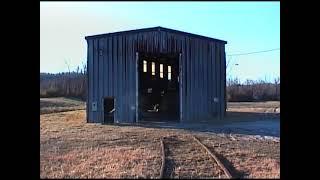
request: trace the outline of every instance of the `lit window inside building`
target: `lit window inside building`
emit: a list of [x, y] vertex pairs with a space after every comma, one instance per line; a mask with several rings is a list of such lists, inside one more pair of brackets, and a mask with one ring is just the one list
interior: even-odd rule
[[160, 64], [160, 78], [163, 78], [163, 64]]
[[147, 72], [147, 61], [143, 61], [143, 72]]
[[171, 66], [168, 66], [168, 80], [171, 80]]
[[152, 75], [155, 75], [155, 62], [152, 62]]

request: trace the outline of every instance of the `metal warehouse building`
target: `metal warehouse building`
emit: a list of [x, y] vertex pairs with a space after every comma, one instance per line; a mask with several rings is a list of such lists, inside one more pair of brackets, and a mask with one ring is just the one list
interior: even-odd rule
[[226, 41], [216, 39], [184, 32], [161, 27], [140, 29], [89, 36], [85, 36], [88, 46], [87, 60], [88, 84], [87, 111], [87, 122], [94, 123], [128, 123], [141, 122], [151, 120], [163, 120], [184, 122], [202, 120], [209, 120], [217, 117], [223, 119], [226, 109], [226, 71], [225, 48]]

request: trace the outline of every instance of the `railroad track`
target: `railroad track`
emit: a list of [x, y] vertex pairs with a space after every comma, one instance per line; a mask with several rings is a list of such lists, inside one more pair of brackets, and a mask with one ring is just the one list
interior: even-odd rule
[[161, 156], [162, 162], [160, 172], [160, 178], [195, 178], [201, 175], [201, 178], [233, 178], [229, 171], [217, 156], [215, 151], [210, 151], [197, 137], [190, 135], [192, 136], [184, 136], [180, 137], [176, 136], [172, 136], [161, 138], [160, 142], [161, 144]]

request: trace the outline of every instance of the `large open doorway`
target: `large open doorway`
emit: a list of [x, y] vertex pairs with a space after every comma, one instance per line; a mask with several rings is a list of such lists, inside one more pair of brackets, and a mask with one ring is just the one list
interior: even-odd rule
[[114, 111], [115, 113], [114, 98], [112, 97], [105, 97], [104, 100], [104, 123], [108, 124], [110, 123], [114, 123]]
[[142, 121], [180, 121], [180, 107], [179, 84], [179, 54], [155, 54], [139, 53], [138, 78], [139, 78], [138, 89], [138, 99], [139, 119]]

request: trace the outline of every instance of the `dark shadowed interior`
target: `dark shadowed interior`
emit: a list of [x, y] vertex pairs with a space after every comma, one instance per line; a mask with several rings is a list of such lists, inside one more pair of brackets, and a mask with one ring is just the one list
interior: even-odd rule
[[114, 98], [112, 97], [107, 97], [105, 98], [104, 99], [104, 123], [114, 123], [114, 110], [115, 112], [114, 105]]
[[179, 58], [179, 54], [153, 54], [139, 53], [139, 67], [138, 65], [139, 73], [139, 102], [139, 116], [142, 121], [179, 121]]

